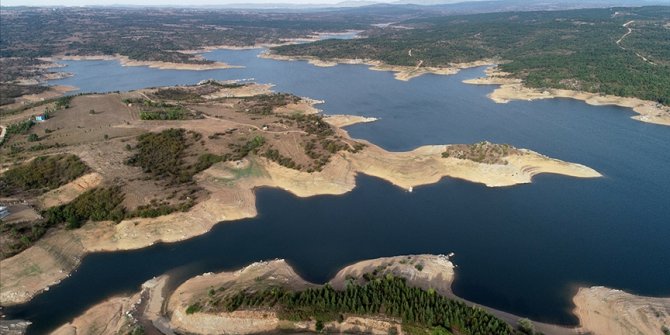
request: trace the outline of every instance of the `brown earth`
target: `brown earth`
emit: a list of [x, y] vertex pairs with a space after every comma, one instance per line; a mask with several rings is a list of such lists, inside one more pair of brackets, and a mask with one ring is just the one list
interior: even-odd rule
[[486, 59], [478, 61], [463, 63], [453, 63], [448, 66], [434, 67], [430, 67], [422, 66], [422, 61], [418, 62], [417, 66], [410, 66], [390, 65], [380, 61], [367, 59], [321, 59], [310, 56], [285, 56], [272, 53], [268, 51], [261, 54], [260, 57], [278, 60], [291, 61], [296, 61], [300, 60], [307, 61], [314, 66], [325, 67], [331, 67], [340, 64], [360, 64], [369, 66], [370, 70], [379, 71], [387, 71], [394, 72], [395, 79], [403, 81], [407, 81], [425, 74], [451, 75], [457, 73], [463, 69], [495, 64], [496, 60], [490, 60]]
[[549, 89], [543, 90], [525, 87], [519, 79], [510, 78], [508, 73], [501, 72], [494, 67], [487, 69], [487, 76], [482, 78], [472, 79], [462, 81], [465, 83], [483, 85], [501, 85], [487, 96], [497, 103], [506, 103], [513, 100], [525, 100], [529, 101], [541, 99], [566, 98], [583, 101], [588, 104], [597, 106], [604, 105], [612, 105], [630, 108], [639, 115], [631, 117], [634, 119], [645, 122], [663, 125], [670, 126], [670, 107], [656, 102], [643, 100], [635, 98], [623, 97], [586, 92], [561, 89]]
[[[98, 185], [120, 185], [125, 195], [124, 204], [129, 210], [158, 200], [177, 205], [184, 196], [196, 197], [192, 208], [153, 218], [128, 218], [117, 224], [110, 222], [89, 222], [79, 229], [52, 231], [30, 248], [0, 263], [0, 304], [7, 305], [25, 302], [36, 294], [61, 280], [78, 265], [81, 258], [88, 252], [137, 249], [159, 242], [175, 242], [205, 233], [216, 223], [256, 216], [254, 188], [266, 186], [281, 188], [302, 197], [320, 194], [343, 194], [354, 188], [356, 174], [361, 173], [382, 178], [405, 189], [436, 182], [446, 176], [482, 183], [491, 186], [506, 186], [529, 182], [537, 173], [555, 173], [578, 177], [599, 177], [598, 173], [590, 168], [549, 158], [528, 150], [516, 149], [518, 153], [500, 158], [506, 164], [489, 164], [451, 157], [441, 157], [449, 146], [426, 146], [407, 152], [389, 152], [370, 143], [352, 140], [345, 131], [335, 127], [322, 125], [316, 130], [309, 128], [319, 119], [308, 119], [307, 123], [290, 117], [305, 115], [315, 117], [314, 101], [302, 99], [282, 106], [272, 105], [276, 98], [265, 94], [250, 98], [231, 97], [206, 99], [202, 102], [178, 101], [191, 115], [190, 119], [170, 121], [146, 121], [139, 118], [143, 104], [125, 103], [124, 98], [145, 99], [155, 93], [151, 89], [120, 94], [75, 96], [67, 109], [54, 112], [52, 118], [31, 128], [30, 132], [38, 134], [46, 149], [35, 151], [30, 150], [10, 155], [14, 161], [26, 161], [37, 155], [66, 152], [78, 155], [102, 180]], [[132, 154], [137, 135], [176, 127], [198, 133], [202, 137], [188, 148], [185, 160], [192, 160], [205, 153], [220, 155], [229, 152], [231, 145], [239, 145], [251, 138], [261, 136], [266, 139], [261, 148], [271, 148], [303, 167], [287, 168], [263, 156], [263, 150], [239, 160], [219, 162], [195, 176], [192, 183], [169, 185], [146, 174], [139, 168], [125, 163]], [[74, 182], [63, 188], [76, 191], [61, 199], [51, 193], [43, 198], [47, 205], [64, 202], [90, 186]], [[306, 171], [316, 160], [306, 154], [306, 145], [315, 138], [317, 146], [312, 153], [328, 160], [319, 171]], [[319, 145], [319, 136], [344, 145], [344, 149], [332, 153]], [[269, 102], [272, 106], [270, 114], [255, 114], [239, 108], [256, 108]], [[10, 145], [27, 146], [24, 135], [15, 135], [8, 140]], [[17, 120], [32, 114], [36, 110], [27, 110], [12, 116]], [[7, 146], [2, 146], [0, 152], [6, 154]], [[355, 150], [358, 142], [364, 144]]]
[[580, 288], [573, 300], [576, 306], [574, 312], [579, 317], [582, 330], [597, 335], [662, 335], [664, 326], [666, 331], [670, 331], [670, 298], [657, 298], [632, 295], [623, 291], [602, 287], [591, 287], [589, 288]]
[[[147, 333], [154, 334], [158, 326], [167, 335], [176, 331], [197, 334], [250, 334], [262, 331], [315, 331], [315, 321], [292, 322], [279, 319], [272, 310], [240, 310], [233, 312], [209, 312], [205, 309], [191, 314], [185, 312], [190, 305], [213, 298], [212, 291], [218, 292], [220, 288], [225, 288], [224, 292], [262, 289], [270, 285], [299, 290], [318, 286], [303, 280], [283, 259], [255, 263], [234, 272], [208, 273], [194, 277], [181, 284], [172, 292], [165, 292], [166, 275], [144, 283], [141, 292], [130, 296], [112, 298], [95, 306], [69, 323], [59, 328], [54, 334], [88, 334], [93, 329], [102, 334], [115, 334], [141, 324]], [[574, 299], [576, 306], [575, 312], [581, 320], [581, 327], [574, 329], [539, 323], [535, 323], [536, 329], [548, 335], [589, 334], [599, 335], [662, 334], [661, 329], [670, 322], [670, 299], [635, 296], [621, 291], [600, 287], [580, 288]], [[450, 287], [454, 277], [454, 266], [446, 255], [408, 255], [361, 261], [344, 268], [328, 283], [336, 289], [342, 289], [347, 281], [367, 273], [382, 275], [389, 273], [406, 278], [410, 284], [426, 289], [433, 288], [439, 293], [454, 299], [461, 299], [453, 295]], [[329, 332], [387, 334], [391, 328], [402, 334], [401, 321], [394, 318], [347, 315], [342, 322], [329, 322], [324, 325]], [[513, 325], [518, 320], [518, 316], [480, 306]], [[122, 322], [120, 315], [131, 316]]]

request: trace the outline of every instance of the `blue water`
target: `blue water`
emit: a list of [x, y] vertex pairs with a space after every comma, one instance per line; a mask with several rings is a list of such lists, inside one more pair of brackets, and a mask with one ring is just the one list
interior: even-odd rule
[[424, 144], [469, 143], [486, 140], [532, 149], [556, 158], [585, 164], [604, 174], [603, 178], [579, 179], [550, 175], [537, 176], [532, 184], [497, 189], [452, 179], [406, 192], [374, 177], [359, 176], [357, 189], [346, 195], [300, 199], [278, 189], [258, 189], [258, 218], [218, 225], [211, 233], [186, 241], [127, 252], [91, 254], [73, 275], [29, 303], [6, 310], [9, 316], [34, 320], [33, 334], [63, 323], [109, 295], [136, 290], [142, 282], [156, 275], [172, 271], [178, 281], [203, 272], [230, 269], [263, 259], [286, 258], [307, 279], [323, 283], [341, 267], [361, 259], [412, 253], [456, 253], [457, 277], [453, 291], [466, 299], [542, 321], [575, 324], [570, 299], [577, 285], [604, 285], [644, 295], [670, 295], [670, 136], [670, 128], [631, 120], [632, 112], [623, 108], [590, 106], [577, 101], [560, 99], [497, 105], [485, 97], [494, 87], [461, 84], [462, 79], [482, 76], [483, 68], [467, 70], [453, 76], [428, 75], [405, 82], [394, 80], [392, 73], [369, 71], [365, 66], [341, 65], [331, 68], [318, 68], [303, 62], [285, 62], [256, 58], [260, 50], [210, 52], [206, 57], [246, 68], [206, 71], [176, 71], [122, 66], [112, 61], [88, 61], [64, 62], [75, 76], [53, 83], [81, 87], [83, 92], [124, 90], [180, 84], [192, 84], [207, 78], [224, 79], [253, 78], [259, 82], [276, 84], [275, 90], [327, 101], [318, 107], [331, 114], [351, 114], [379, 117], [379, 121], [347, 128], [353, 137], [367, 139], [389, 150], [408, 150]]

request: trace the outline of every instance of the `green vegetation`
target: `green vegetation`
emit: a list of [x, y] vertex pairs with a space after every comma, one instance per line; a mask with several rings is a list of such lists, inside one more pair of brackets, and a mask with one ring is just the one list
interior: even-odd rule
[[6, 130], [7, 132], [6, 136], [7, 135], [8, 136], [16, 134], [26, 134], [31, 129], [35, 122], [30, 119], [28, 119], [20, 122], [8, 125]]
[[303, 167], [298, 164], [291, 158], [286, 156], [281, 155], [278, 150], [270, 148], [271, 149], [267, 149], [263, 156], [277, 163], [282, 166], [293, 169], [299, 170]]
[[328, 136], [334, 135], [334, 132], [332, 128], [328, 123], [323, 120], [323, 116], [319, 114], [301, 114], [297, 113], [283, 117], [289, 120], [296, 122], [297, 127], [311, 135], [316, 135], [321, 138]]
[[124, 196], [119, 186], [95, 188], [83, 193], [70, 203], [63, 205], [50, 208], [42, 213], [50, 226], [64, 222], [66, 223], [66, 228], [71, 229], [79, 228], [84, 223], [89, 220], [96, 221], [111, 220], [119, 223], [125, 216], [125, 209], [122, 204]]
[[184, 88], [173, 87], [169, 88], [160, 89], [154, 92], [153, 95], [160, 99], [171, 100], [195, 100], [200, 98], [200, 95], [196, 93]]
[[168, 179], [174, 182], [185, 182], [190, 181], [194, 173], [186, 168], [183, 160], [184, 152], [188, 145], [186, 135], [186, 131], [182, 129], [170, 129], [157, 133], [148, 133], [138, 136], [138, 143], [135, 148], [136, 154], [129, 158], [128, 164], [134, 166], [138, 166], [142, 168], [144, 172], [152, 175], [157, 179]]
[[[166, 8], [158, 10], [123, 8], [60, 8], [49, 10], [16, 7], [4, 9], [9, 13], [3, 16], [0, 25], [4, 37], [0, 41], [0, 57], [18, 57], [30, 59], [38, 57], [75, 53], [83, 55], [120, 54], [135, 60], [186, 63], [208, 63], [211, 62], [179, 51], [197, 49], [207, 45], [233, 45], [246, 46], [258, 43], [276, 43], [285, 38], [307, 37], [316, 31], [332, 31], [348, 29], [364, 28], [370, 20], [368, 15], [360, 15], [357, 19], [348, 13], [333, 13], [326, 18], [319, 14], [291, 13], [255, 13], [247, 11], [236, 13], [229, 10], [196, 9], [192, 8]], [[365, 21], [358, 24], [352, 21]], [[70, 37], [77, 35], [75, 41]]]
[[399, 278], [388, 274], [384, 277], [366, 276], [370, 280], [360, 284], [350, 281], [345, 290], [341, 291], [335, 290], [328, 285], [301, 291], [290, 291], [276, 286], [256, 291], [247, 290], [226, 295], [224, 287], [221, 294], [207, 297], [205, 301], [198, 302], [188, 307], [194, 312], [191, 306], [197, 306], [197, 311], [213, 312], [222, 310], [229, 311], [258, 308], [271, 308], [276, 311], [279, 318], [292, 321], [313, 320], [324, 322], [342, 320], [342, 314], [369, 315], [383, 315], [401, 319], [404, 331], [412, 330], [412, 333], [424, 333], [433, 330], [446, 334], [493, 334], [500, 335], [517, 333], [514, 329], [504, 322], [479, 308], [470, 307], [465, 304], [416, 287], [409, 286], [404, 278]]
[[9, 83], [0, 83], [0, 106], [10, 104], [16, 102], [16, 98], [24, 95], [33, 94], [37, 94], [46, 91], [47, 87], [43, 86], [31, 85], [21, 85]]
[[73, 180], [87, 172], [88, 168], [77, 156], [69, 154], [60, 154], [62, 155], [45, 156], [41, 156], [26, 164], [12, 168], [0, 176], [0, 195], [7, 196], [12, 196], [22, 192], [41, 193], [54, 189]]
[[[346, 58], [376, 59], [392, 65], [416, 66], [420, 60], [424, 66], [447, 66], [451, 64], [487, 59], [506, 60], [499, 66], [502, 70], [522, 79], [527, 86], [541, 88], [559, 88], [634, 97], [670, 105], [670, 43], [667, 39], [668, 31], [664, 24], [670, 20], [670, 7], [640, 7], [636, 8], [589, 9], [564, 11], [499, 13], [422, 18], [401, 22], [401, 26], [410, 26], [415, 29], [389, 29], [371, 34], [368, 38], [349, 40], [326, 40], [313, 43], [282, 46], [272, 49], [278, 54], [292, 56], [312, 56], [323, 59]], [[616, 43], [628, 30], [621, 25], [634, 19], [633, 32], [623, 40], [620, 48]], [[642, 59], [636, 53], [648, 58], [653, 64]]]
[[193, 304], [188, 306], [185, 312], [187, 313], [185, 314], [193, 314], [198, 312], [201, 310], [201, 306], [198, 304]]
[[670, 335], [670, 328], [666, 327], [667, 326], [662, 326], [661, 331], [662, 331], [664, 335]]
[[184, 202], [177, 204], [170, 204], [166, 202], [159, 202], [153, 199], [151, 203], [147, 205], [140, 206], [136, 209], [130, 213], [126, 214], [127, 218], [133, 217], [152, 218], [170, 214], [174, 212], [186, 212], [195, 204], [194, 200], [190, 199]]
[[49, 228], [49, 226], [46, 220], [39, 220], [29, 223], [24, 222], [18, 223], [7, 223], [0, 220], [0, 234], [2, 234], [5, 239], [0, 247], [1, 252], [0, 255], [0, 259], [8, 258], [26, 249], [43, 236]]
[[285, 106], [289, 104], [298, 102], [302, 99], [294, 95], [286, 93], [273, 93], [271, 94], [266, 94], [243, 98], [240, 102], [240, 110], [250, 114], [269, 115], [273, 113], [274, 108]]
[[517, 325], [518, 323], [518, 329], [522, 334], [531, 335], [541, 335], [542, 333], [536, 331], [534, 325], [531, 320], [524, 318], [518, 320]]
[[517, 155], [522, 152], [508, 144], [497, 144], [486, 141], [482, 141], [474, 144], [469, 145], [465, 144], [449, 145], [442, 154], [442, 158], [453, 158], [470, 160], [475, 162], [487, 164], [507, 164], [507, 162], [504, 158], [511, 155]]
[[72, 100], [73, 96], [62, 96], [64, 97], [60, 97], [55, 100], [55, 108], [59, 110], [64, 109], [66, 109], [70, 107], [70, 104]]
[[175, 105], [163, 102], [156, 102], [146, 99], [125, 99], [124, 103], [132, 103], [141, 104], [142, 108], [140, 112], [140, 119], [145, 120], [183, 120], [188, 118], [191, 116], [189, 111], [181, 105]]
[[[126, 148], [136, 153], [127, 160], [128, 165], [141, 167], [145, 173], [152, 175], [157, 180], [163, 180], [171, 184], [178, 184], [191, 182], [194, 175], [208, 168], [217, 162], [241, 159], [253, 151], [255, 152], [266, 141], [259, 135], [242, 145], [231, 145], [235, 152], [222, 155], [207, 153], [201, 153], [189, 152], [188, 149], [200, 144], [201, 134], [183, 129], [168, 129], [158, 133], [148, 133], [138, 136], [138, 143], [134, 148], [129, 146]], [[183, 211], [185, 207], [181, 205], [173, 209]], [[190, 159], [195, 155], [196, 159]]]
[[130, 331], [129, 330], [128, 335], [143, 335], [146, 333], [144, 328], [143, 326], [138, 324], [139, 325], [134, 325]]
[[245, 157], [251, 153], [257, 154], [260, 147], [261, 147], [265, 144], [265, 140], [262, 136], [258, 135], [251, 139], [247, 141], [242, 145], [233, 143], [229, 146], [233, 150], [233, 154], [225, 154], [223, 160], [232, 160], [234, 161], [239, 160]]

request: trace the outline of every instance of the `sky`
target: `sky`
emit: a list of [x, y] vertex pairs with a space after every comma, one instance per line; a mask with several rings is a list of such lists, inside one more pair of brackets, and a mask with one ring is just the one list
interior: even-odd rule
[[[104, 6], [115, 5], [161, 5], [192, 6], [212, 5], [247, 4], [269, 4], [273, 3], [292, 4], [309, 4], [322, 5], [335, 4], [346, 1], [348, 3], [360, 1], [365, 3], [374, 2], [378, 3], [387, 2], [399, 2], [396, 0], [185, 0], [90, 0], [0, 0], [2, 6], [81, 6], [100, 5]], [[474, 0], [443, 0], [439, 3], [450, 3], [472, 1]], [[406, 3], [412, 1], [402, 1]]]
[[[1, 6], [16, 6], [20, 5], [29, 6], [66, 6], [115, 5], [166, 5], [189, 6], [216, 5], [223, 5], [244, 3], [245, 4], [291, 3], [292, 4], [315, 4], [319, 5], [334, 4], [345, 1], [351, 2], [347, 0], [185, 0], [116, 0], [0, 0]], [[374, 0], [374, 2], [393, 2], [397, 0]], [[365, 3], [369, 0], [363, 0]], [[459, 3], [465, 0], [460, 0]]]

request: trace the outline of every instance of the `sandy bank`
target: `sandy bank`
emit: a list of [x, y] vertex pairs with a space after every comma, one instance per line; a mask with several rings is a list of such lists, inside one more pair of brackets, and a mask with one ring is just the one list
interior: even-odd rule
[[247, 311], [241, 310], [228, 313], [219, 313], [215, 314], [201, 313], [186, 314], [185, 310], [196, 300], [206, 296], [210, 288], [217, 288], [225, 285], [228, 290], [240, 290], [257, 286], [260, 278], [265, 284], [300, 289], [317, 286], [305, 281], [297, 275], [293, 269], [283, 260], [254, 263], [235, 272], [224, 272], [215, 274], [209, 273], [192, 278], [182, 284], [171, 294], [167, 307], [167, 312], [170, 316], [170, 327], [179, 332], [202, 334], [248, 334], [273, 331], [279, 328], [281, 322], [273, 312], [267, 311]]
[[389, 273], [401, 277], [409, 279], [412, 285], [425, 289], [433, 288], [442, 295], [449, 296], [453, 296], [451, 288], [454, 278], [454, 264], [450, 261], [448, 256], [424, 254], [425, 255], [415, 255], [386, 257], [361, 261], [348, 266], [340, 270], [329, 282], [335, 289], [345, 289], [346, 279], [351, 276], [355, 277], [359, 277], [366, 273], [371, 273], [376, 269], [382, 273]]
[[634, 119], [645, 122], [663, 125], [670, 126], [670, 107], [652, 101], [648, 101], [635, 98], [623, 97], [593, 93], [559, 89], [547, 89], [543, 90], [525, 87], [519, 79], [510, 78], [509, 74], [498, 71], [494, 68], [488, 68], [486, 77], [467, 80], [463, 83], [485, 85], [502, 85], [487, 96], [497, 103], [506, 103], [513, 100], [525, 100], [529, 101], [541, 99], [562, 98], [568, 98], [583, 101], [588, 104], [597, 106], [606, 105], [612, 105], [630, 108], [639, 115], [631, 117]]
[[[301, 197], [327, 194], [338, 195], [351, 191], [355, 186], [355, 176], [360, 173], [382, 178], [400, 187], [407, 189], [436, 182], [447, 176], [484, 184], [491, 187], [512, 185], [531, 182], [533, 176], [540, 173], [555, 173], [569, 176], [587, 178], [601, 176], [598, 172], [580, 164], [568, 163], [546, 157], [531, 151], [524, 150], [523, 154], [506, 157], [507, 164], [485, 164], [453, 158], [441, 158], [445, 146], [426, 146], [407, 152], [389, 152], [369, 143], [366, 148], [357, 153], [341, 153], [334, 156], [320, 173], [308, 173], [286, 168], [265, 159], [257, 158], [238, 163], [218, 163], [196, 177], [199, 185], [209, 191], [209, 198], [196, 204], [189, 212], [179, 212], [155, 218], [125, 220], [118, 224], [107, 222], [88, 223], [78, 230], [61, 231], [44, 238], [34, 246], [19, 254], [0, 262], [0, 277], [3, 283], [0, 289], [0, 300], [3, 305], [23, 303], [41, 291], [65, 278], [71, 270], [75, 268], [83, 255], [90, 252], [137, 249], [159, 242], [176, 242], [206, 233], [217, 223], [253, 217], [257, 214], [253, 189], [260, 187], [278, 187]], [[60, 260], [63, 255], [70, 255], [71, 260], [64, 262]]]
[[128, 328], [129, 326], [126, 320], [126, 314], [134, 308], [139, 299], [139, 295], [135, 295], [128, 297], [119, 297], [111, 298], [93, 307], [67, 324], [60, 327], [51, 333], [54, 335], [68, 335], [89, 334], [112, 335], [118, 334], [122, 330]]
[[336, 127], [341, 128], [361, 123], [367, 123], [376, 121], [379, 119], [372, 117], [368, 117], [352, 115], [328, 115], [324, 117], [324, 121], [325, 121], [332, 125]]
[[595, 335], [646, 335], [663, 334], [662, 327], [670, 328], [670, 298], [657, 298], [632, 295], [623, 291], [602, 287], [591, 287], [589, 288], [580, 288], [573, 300], [576, 306], [574, 312], [580, 319], [581, 327], [584, 332], [591, 332]]
[[355, 169], [361, 173], [381, 178], [405, 189], [437, 182], [444, 177], [451, 177], [484, 184], [490, 187], [496, 187], [509, 186], [531, 182], [533, 176], [542, 173], [551, 173], [582, 178], [592, 178], [601, 176], [598, 172], [581, 164], [569, 163], [547, 157], [529, 150], [520, 149], [521, 154], [508, 156], [504, 158], [507, 164], [485, 164], [463, 159], [451, 158], [442, 158], [441, 154], [447, 146], [443, 145], [424, 146], [408, 152], [389, 152], [369, 143], [368, 147], [358, 154], [351, 162]]
[[239, 66], [234, 66], [221, 62], [217, 62], [202, 64], [178, 63], [159, 61], [144, 61], [134, 60], [122, 55], [111, 55], [89, 56], [66, 56], [57, 56], [49, 58], [44, 58], [44, 60], [55, 62], [61, 60], [115, 60], [120, 62], [122, 66], [146, 66], [151, 68], [177, 70], [185, 70], [198, 71], [220, 69], [242, 68]]
[[110, 298], [90, 308], [84, 313], [51, 333], [53, 335], [83, 335], [94, 334], [105, 335], [130, 334], [133, 329], [142, 325], [142, 321], [151, 321], [158, 320], [161, 316], [161, 309], [163, 302], [163, 292], [168, 276], [161, 276], [150, 280], [144, 283], [140, 292], [135, 294]]
[[369, 65], [370, 70], [379, 71], [387, 71], [394, 72], [395, 79], [403, 81], [407, 81], [425, 74], [451, 75], [456, 73], [463, 69], [467, 68], [491, 65], [497, 62], [493, 60], [485, 60], [463, 63], [453, 63], [448, 66], [437, 67], [413, 66], [407, 66], [389, 65], [379, 61], [367, 59], [321, 59], [309, 56], [288, 56], [280, 55], [269, 52], [262, 52], [259, 57], [278, 60], [289, 61], [306, 61], [313, 65], [321, 67], [331, 67], [340, 64]]
[[[315, 323], [306, 321], [292, 322], [279, 320], [276, 314], [268, 310], [239, 310], [231, 313], [219, 312], [215, 313], [201, 312], [186, 314], [186, 309], [195, 302], [208, 299], [209, 290], [225, 286], [227, 292], [276, 286], [290, 287], [294, 289], [303, 289], [316, 285], [304, 282], [283, 259], [266, 262], [258, 262], [234, 272], [210, 273], [195, 277], [180, 285], [171, 296], [167, 307], [172, 329], [178, 331], [199, 334], [251, 334], [260, 331], [272, 332], [279, 329], [290, 330], [315, 330]], [[355, 263], [342, 269], [328, 282], [336, 289], [344, 289], [348, 278], [360, 278], [363, 274], [377, 271], [378, 275], [392, 274], [407, 279], [410, 285], [427, 289], [432, 288], [441, 294], [454, 299], [460, 299], [451, 293], [451, 287], [454, 277], [454, 266], [447, 256], [439, 255], [407, 255], [366, 260]], [[326, 323], [324, 328], [332, 332], [364, 332], [372, 334], [388, 334], [391, 327], [402, 335], [401, 320], [381, 316], [345, 316], [343, 322]], [[535, 323], [536, 329], [550, 335], [566, 335], [577, 334], [576, 330], [545, 324]], [[518, 316], [483, 307], [488, 311], [512, 324], [519, 320]]]
[[[292, 322], [280, 320], [274, 312], [267, 310], [243, 310], [215, 313], [198, 312], [187, 314], [186, 310], [193, 302], [207, 297], [210, 289], [224, 286], [231, 291], [277, 286], [298, 290], [318, 286], [304, 280], [283, 260], [274, 260], [254, 263], [236, 271], [203, 274], [192, 278], [181, 284], [172, 292], [164, 292], [167, 276], [159, 277], [146, 282], [139, 293], [126, 296], [111, 298], [91, 308], [83, 314], [57, 330], [52, 334], [87, 334], [95, 329], [101, 334], [113, 334], [131, 329], [138, 324], [152, 327], [157, 326], [167, 334], [182, 332], [197, 334], [248, 334], [281, 330], [306, 331], [315, 331], [315, 323], [310, 321]], [[662, 334], [662, 327], [670, 327], [670, 298], [658, 298], [635, 296], [622, 291], [601, 287], [581, 288], [574, 298], [575, 314], [580, 318], [581, 326], [574, 329], [539, 323], [534, 323], [537, 330], [549, 335], [562, 335], [591, 333], [595, 335], [643, 335]], [[337, 289], [343, 289], [347, 278], [356, 277], [376, 270], [380, 275], [390, 273], [407, 279], [410, 284], [425, 289], [432, 288], [443, 295], [456, 299], [451, 290], [455, 266], [446, 255], [407, 255], [366, 260], [355, 263], [340, 270], [328, 283]], [[343, 322], [326, 323], [324, 327], [335, 332], [350, 332], [363, 331], [373, 334], [387, 334], [390, 328], [395, 328], [402, 335], [401, 322], [392, 318], [346, 316]], [[519, 316], [480, 306], [502, 319], [513, 324]]]
[[[181, 284], [171, 296], [167, 308], [172, 329], [181, 332], [200, 334], [249, 334], [275, 331], [279, 329], [308, 330], [315, 331], [315, 323], [307, 321], [295, 322], [280, 320], [274, 312], [261, 310], [240, 310], [228, 313], [207, 313], [199, 312], [188, 314], [184, 311], [195, 301], [205, 298], [210, 288], [226, 287], [226, 291], [235, 291], [258, 287], [277, 286], [298, 290], [318, 286], [303, 280], [283, 259], [265, 262], [258, 262], [234, 272], [210, 273], [195, 277]], [[413, 285], [424, 287], [443, 288], [450, 292], [449, 288], [453, 279], [453, 265], [446, 256], [424, 255], [390, 257], [364, 261], [349, 266], [341, 270], [330, 282], [335, 289], [343, 289], [347, 275], [359, 276], [377, 269], [382, 273], [390, 273], [410, 279]], [[342, 323], [334, 322], [325, 323], [325, 327], [331, 331], [344, 332], [358, 332], [362, 330], [372, 334], [387, 334], [392, 327], [401, 333], [400, 320], [381, 317], [367, 317], [347, 316]], [[423, 266], [422, 272], [416, 268], [417, 263]]]

